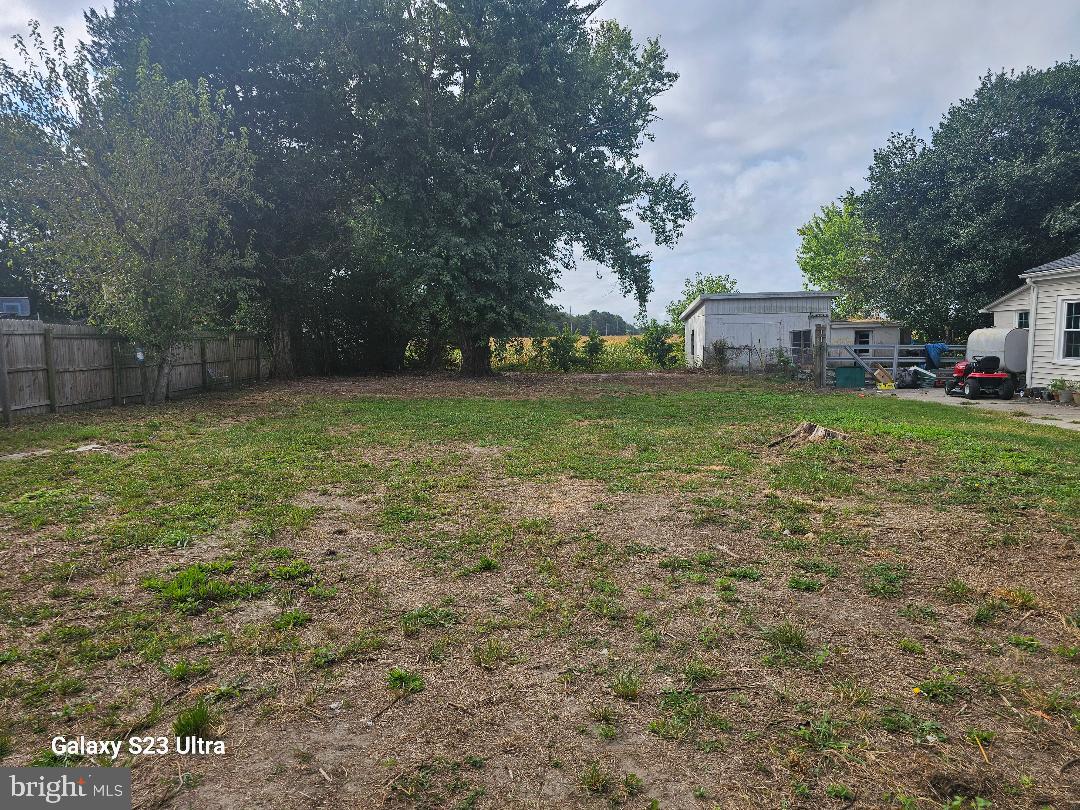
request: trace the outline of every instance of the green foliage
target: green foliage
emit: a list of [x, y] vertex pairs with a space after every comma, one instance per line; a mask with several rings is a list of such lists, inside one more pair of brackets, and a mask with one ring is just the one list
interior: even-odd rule
[[643, 683], [642, 678], [635, 671], [627, 670], [617, 674], [613, 680], [611, 686], [613, 693], [618, 697], [624, 700], [631, 701], [636, 700], [640, 693]]
[[871, 311], [866, 302], [863, 286], [873, 256], [874, 238], [864, 224], [855, 194], [849, 190], [840, 200], [827, 204], [797, 231], [801, 241], [795, 258], [806, 280], [807, 289], [845, 292], [834, 304], [835, 314], [841, 317], [867, 316]]
[[170, 604], [179, 612], [192, 614], [202, 612], [213, 603], [249, 597], [263, 590], [255, 586], [236, 583], [221, 579], [218, 575], [230, 573], [234, 567], [231, 562], [195, 563], [167, 578], [162, 576], [152, 577], [144, 581], [144, 587], [158, 594], [161, 599]]
[[854, 198], [850, 192], [837, 204], [829, 205], [801, 230], [800, 264], [810, 283], [837, 287], [854, 310], [876, 312], [902, 319], [925, 338], [959, 338], [984, 322], [977, 309], [1018, 286], [1018, 273], [1076, 251], [1080, 241], [1080, 183], [1073, 169], [1080, 157], [1080, 62], [1071, 58], [1047, 68], [985, 74], [974, 95], [951, 106], [926, 142], [913, 133], [895, 133], [875, 153], [867, 175], [867, 190]]
[[[615, 20], [596, 18], [593, 4], [554, 0], [534, 10], [510, 2], [474, 6], [428, 0], [382, 3], [169, 3], [156, 0], [124, 0], [106, 13], [88, 12], [89, 46], [58, 82], [6, 73], [0, 90], [4, 150], [25, 159], [15, 186], [50, 206], [0, 204], [22, 219], [41, 213], [47, 221], [21, 224], [15, 246], [0, 232], [5, 256], [20, 257], [27, 235], [49, 232], [50, 238], [29, 241], [59, 260], [75, 280], [44, 278], [37, 291], [59, 293], [98, 321], [165, 355], [177, 336], [204, 322], [225, 321], [261, 328], [272, 336], [275, 374], [292, 377], [298, 357], [312, 373], [400, 369], [412, 344], [412, 361], [429, 368], [446, 364], [448, 346], [459, 348], [466, 373], [489, 372], [490, 340], [520, 334], [544, 315], [559, 275], [581, 258], [608, 268], [620, 291], [643, 305], [652, 291], [651, 256], [639, 235], [646, 228], [655, 246], [672, 247], [694, 212], [690, 189], [671, 174], [650, 175], [640, 155], [656, 120], [656, 99], [677, 82], [658, 40], [639, 41]], [[32, 278], [18, 258], [20, 284]], [[83, 161], [85, 178], [71, 170]]]
[[675, 348], [670, 341], [673, 331], [669, 325], [660, 323], [653, 318], [644, 324], [641, 334], [631, 338], [630, 343], [637, 348], [656, 366], [660, 368], [666, 368], [670, 366], [674, 358]]
[[173, 731], [176, 737], [182, 738], [191, 737], [205, 739], [210, 737], [212, 727], [217, 719], [204, 700], [195, 705], [180, 712], [173, 724]]
[[424, 606], [406, 613], [402, 616], [401, 623], [403, 632], [407, 635], [414, 635], [424, 628], [445, 628], [457, 623], [459, 618], [455, 612], [446, 607]]
[[423, 680], [419, 675], [397, 667], [393, 667], [389, 672], [387, 678], [387, 684], [390, 688], [403, 694], [414, 694], [424, 690], [424, 684]]
[[954, 703], [966, 691], [961, 685], [959, 676], [947, 670], [938, 668], [935, 676], [922, 682], [916, 687], [917, 692], [932, 702], [948, 705]]
[[568, 325], [563, 331], [548, 341], [548, 354], [551, 365], [555, 370], [566, 372], [573, 368], [577, 359], [576, 350], [578, 336], [571, 331]]
[[681, 332], [683, 328], [680, 316], [697, 298], [703, 295], [733, 293], [737, 291], [737, 281], [732, 277], [725, 274], [704, 274], [698, 270], [693, 277], [685, 279], [681, 296], [669, 303], [665, 310], [668, 317], [668, 323], [673, 331]]
[[272, 625], [275, 629], [282, 630], [297, 628], [302, 626], [310, 621], [312, 616], [308, 613], [299, 609], [292, 609], [283, 612], [273, 620]]
[[587, 366], [591, 370], [595, 370], [600, 359], [604, 352], [605, 342], [594, 328], [589, 333], [585, 341], [583, 348], [583, 352]]
[[904, 566], [892, 563], [876, 563], [867, 567], [864, 573], [864, 581], [867, 591], [876, 596], [889, 597], [896, 596], [902, 593], [904, 585], [911, 576], [911, 572]]
[[28, 47], [20, 47], [27, 67], [18, 73], [5, 65], [0, 72], [0, 128], [30, 126], [46, 152], [17, 155], [27, 179], [25, 192], [35, 196], [36, 239], [33, 249], [39, 262], [50, 269], [49, 285], [74, 314], [85, 314], [92, 323], [132, 339], [153, 360], [162, 361], [154, 392], [161, 399], [174, 347], [197, 328], [216, 323], [246, 263], [233, 244], [231, 208], [252, 203], [253, 158], [244, 132], [233, 133], [224, 96], [212, 93], [206, 82], [168, 81], [161, 67], [140, 58], [129, 93], [111, 74], [94, 75], [88, 55], [79, 51], [71, 61], [52, 55], [35, 27]]

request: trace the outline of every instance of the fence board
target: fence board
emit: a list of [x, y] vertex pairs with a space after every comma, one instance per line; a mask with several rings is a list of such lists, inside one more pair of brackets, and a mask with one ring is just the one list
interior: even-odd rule
[[[76, 324], [48, 324], [38, 321], [3, 319], [0, 323], [0, 407], [0, 416], [7, 425], [14, 419], [54, 411], [60, 412], [144, 402], [143, 367], [136, 362], [134, 344], [88, 326]], [[169, 378], [168, 397], [189, 395], [205, 388], [225, 387], [232, 383], [230, 376], [235, 368], [236, 383], [260, 380], [258, 362], [261, 352], [257, 335], [234, 335], [235, 363], [230, 350], [230, 338], [226, 336], [201, 336], [175, 349]], [[147, 385], [152, 388], [157, 375], [157, 365], [145, 366]], [[51, 343], [52, 377], [51, 383], [47, 353]], [[45, 337], [47, 327], [52, 337]]]

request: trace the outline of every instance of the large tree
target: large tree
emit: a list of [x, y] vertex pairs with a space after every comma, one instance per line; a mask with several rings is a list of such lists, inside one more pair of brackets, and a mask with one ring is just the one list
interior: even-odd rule
[[289, 376], [295, 368], [321, 372], [400, 367], [410, 338], [423, 338], [436, 359], [447, 342], [462, 348], [464, 369], [475, 374], [489, 371], [489, 339], [517, 333], [534, 319], [564, 269], [581, 257], [611, 268], [624, 292], [643, 302], [651, 292], [650, 255], [634, 238], [636, 224], [645, 223], [658, 245], [673, 245], [693, 209], [688, 188], [669, 175], [652, 176], [641, 167], [640, 150], [656, 117], [654, 99], [676, 80], [657, 41], [639, 44], [616, 23], [593, 20], [602, 3], [558, 0], [117, 0], [111, 12], [88, 14], [95, 68], [115, 72], [122, 92], [131, 92], [140, 47], [171, 77], [225, 87], [235, 129], [245, 128], [255, 158], [254, 187], [265, 205], [235, 211], [236, 231], [252, 249], [250, 315], [265, 318], [278, 376]]
[[737, 282], [735, 278], [727, 274], [706, 274], [699, 271], [691, 277], [685, 278], [681, 295], [669, 303], [665, 310], [668, 316], [668, 324], [673, 331], [682, 332], [682, 326], [681, 315], [696, 299], [704, 295], [733, 293], [737, 291]]
[[[258, 287], [253, 314], [262, 319], [271, 341], [275, 375], [288, 379], [299, 370], [322, 371], [338, 367], [335, 360], [326, 356], [328, 329], [339, 320], [322, 317], [326, 307], [341, 312], [345, 288], [359, 294], [350, 302], [360, 321], [382, 306], [363, 295], [365, 284], [341, 284], [371, 270], [370, 262], [355, 262], [350, 249], [356, 245], [352, 205], [366, 187], [368, 161], [356, 111], [394, 94], [392, 86], [401, 82], [391, 67], [400, 49], [400, 37], [391, 29], [404, 23], [379, 0], [298, 0], [286, 3], [262, 0], [117, 0], [109, 12], [88, 12], [87, 19], [95, 62], [99, 69], [117, 69], [121, 82], [132, 85], [140, 47], [172, 77], [196, 81], [203, 76], [214, 86], [225, 87], [235, 129], [244, 128], [255, 158], [254, 187], [265, 204], [237, 212], [237, 230], [252, 246], [253, 263], [246, 274]], [[369, 340], [381, 342], [386, 332], [364, 330]]]
[[[875, 154], [867, 176], [868, 188], [854, 200], [853, 216], [859, 216], [874, 241], [871, 257], [863, 269], [844, 276], [839, 287], [872, 309], [905, 320], [924, 337], [957, 337], [982, 323], [977, 309], [1018, 285], [1018, 272], [1080, 249], [1080, 62], [1069, 60], [1045, 70], [1029, 69], [1019, 73], [987, 73], [973, 96], [952, 106], [926, 142], [914, 134], [895, 134]], [[847, 242], [836, 240], [835, 265], [852, 267], [843, 257]]]
[[211, 92], [205, 83], [169, 82], [158, 67], [141, 61], [130, 93], [120, 92], [112, 74], [95, 75], [82, 51], [69, 60], [58, 32], [51, 53], [35, 26], [27, 43], [16, 41], [27, 67], [18, 71], [0, 61], [0, 124], [9, 135], [3, 140], [23, 143], [15, 156], [21, 207], [36, 239], [33, 249], [36, 262], [47, 271], [64, 303], [98, 325], [131, 337], [159, 366], [154, 399], [161, 399], [168, 379], [172, 349], [198, 327], [216, 321], [244, 259], [233, 243], [230, 207], [250, 203], [251, 159], [242, 133], [234, 137], [228, 131], [222, 97]]
[[874, 296], [867, 283], [871, 277], [875, 243], [873, 233], [866, 228], [855, 193], [850, 189], [842, 198], [825, 206], [797, 231], [801, 241], [796, 255], [797, 262], [806, 280], [807, 288], [844, 292], [834, 305], [837, 314], [843, 317], [867, 316], [874, 310], [866, 298]]
[[640, 165], [640, 150], [657, 115], [653, 100], [677, 79], [665, 66], [666, 54], [655, 40], [638, 46], [629, 32], [612, 21], [589, 23], [601, 3], [578, 4], [572, 0], [411, 0], [406, 3], [405, 68], [411, 83], [411, 97], [372, 110], [370, 133], [378, 147], [374, 185], [384, 215], [401, 236], [396, 242], [419, 276], [418, 291], [431, 304], [432, 319], [462, 351], [464, 371], [477, 375], [490, 371], [490, 339], [518, 333], [533, 318], [555, 286], [560, 271], [573, 265], [576, 254], [612, 269], [623, 291], [644, 303], [651, 291], [650, 256], [633, 237], [635, 220], [648, 224], [658, 245], [673, 245], [693, 211], [689, 189], [669, 175], [653, 177]]

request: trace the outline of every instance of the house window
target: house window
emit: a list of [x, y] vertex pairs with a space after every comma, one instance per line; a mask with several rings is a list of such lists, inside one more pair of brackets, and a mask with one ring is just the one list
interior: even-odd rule
[[[872, 344], [872, 330], [856, 330], [854, 333], [854, 344], [857, 346], [867, 346]], [[856, 349], [857, 354], [866, 354], [870, 351], [867, 349]]]
[[1065, 302], [1063, 325], [1062, 358], [1080, 359], [1080, 301]]
[[1030, 329], [1030, 312], [1027, 310], [1017, 311], [1016, 318], [1016, 327], [1022, 329]]

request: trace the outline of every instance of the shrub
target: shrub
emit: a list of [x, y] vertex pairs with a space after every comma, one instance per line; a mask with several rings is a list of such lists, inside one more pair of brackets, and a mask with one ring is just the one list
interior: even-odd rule
[[669, 340], [673, 334], [670, 326], [652, 319], [645, 326], [641, 334], [632, 338], [630, 342], [641, 349], [643, 354], [659, 368], [666, 368], [671, 365], [675, 348]]
[[583, 347], [583, 352], [587, 366], [590, 370], [594, 370], [604, 351], [605, 341], [600, 337], [595, 328], [589, 332]]
[[578, 337], [567, 325], [561, 333], [550, 339], [548, 347], [551, 367], [556, 370], [564, 372], [570, 371], [577, 362], [576, 347]]

